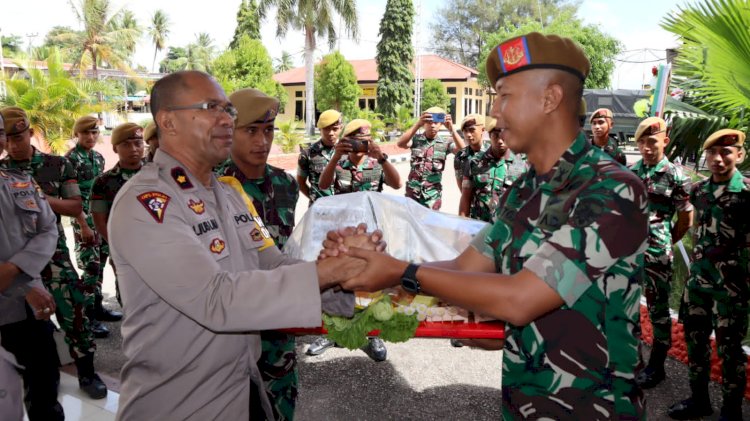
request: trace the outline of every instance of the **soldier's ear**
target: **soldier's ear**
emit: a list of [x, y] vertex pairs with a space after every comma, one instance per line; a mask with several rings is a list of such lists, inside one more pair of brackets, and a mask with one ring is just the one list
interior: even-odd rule
[[665, 136], [664, 141], [664, 145], [668, 145], [670, 141], [670, 138]]
[[741, 146], [740, 145], [738, 152], [738, 156], [737, 163], [741, 163], [744, 161], [746, 153], [744, 148]]
[[176, 123], [174, 119], [175, 113], [167, 111], [160, 111], [155, 118], [155, 122], [158, 128], [159, 134], [165, 133], [174, 134], [176, 126]]
[[546, 115], [557, 109], [560, 105], [564, 96], [564, 90], [562, 85], [558, 83], [552, 83], [545, 88], [543, 92], [543, 110]]

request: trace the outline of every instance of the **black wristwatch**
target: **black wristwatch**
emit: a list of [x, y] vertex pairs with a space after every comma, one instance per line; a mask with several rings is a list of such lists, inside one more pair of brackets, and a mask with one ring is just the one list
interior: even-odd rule
[[412, 263], [410, 263], [407, 267], [403, 274], [401, 278], [401, 284], [403, 289], [410, 293], [415, 294], [419, 294], [421, 291], [421, 286], [419, 282], [416, 277], [416, 273], [420, 265]]
[[377, 162], [381, 165], [388, 160], [388, 155], [386, 153], [382, 153], [381, 159], [380, 157]]

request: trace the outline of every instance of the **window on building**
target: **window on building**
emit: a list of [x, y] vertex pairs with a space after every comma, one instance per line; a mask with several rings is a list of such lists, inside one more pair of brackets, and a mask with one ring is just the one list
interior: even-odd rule
[[[449, 114], [451, 115], [452, 121], [456, 122], [456, 100], [455, 96], [450, 98], [450, 103], [448, 109]], [[454, 87], [454, 91], [455, 93], [455, 89]]]
[[451, 95], [455, 95], [456, 93], [456, 87], [448, 87], [447, 90], [447, 94]]
[[468, 95], [469, 91], [469, 90], [466, 86], [464, 89], [464, 94], [467, 95]]
[[295, 103], [295, 118], [298, 120], [304, 120], [304, 101], [300, 100], [296, 100]]
[[297, 90], [299, 91], [295, 91], [295, 97], [298, 98], [302, 98], [303, 96], [304, 91], [303, 91]]
[[476, 101], [475, 99], [475, 107], [476, 113], [482, 113], [481, 100], [477, 99]]
[[359, 101], [359, 108], [361, 109], [365, 109], [367, 106], [367, 100], [364, 98], [360, 98]]

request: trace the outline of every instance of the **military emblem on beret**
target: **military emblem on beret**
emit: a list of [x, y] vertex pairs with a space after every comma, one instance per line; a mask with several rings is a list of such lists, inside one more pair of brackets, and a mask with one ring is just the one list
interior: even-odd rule
[[222, 239], [218, 238], [215, 238], [211, 241], [210, 246], [210, 251], [213, 253], [217, 254], [221, 254], [225, 248], [225, 243]]
[[204, 213], [205, 211], [205, 205], [203, 201], [201, 200], [195, 201], [191, 198], [188, 203], [188, 207], [196, 214], [200, 215]]
[[142, 138], [143, 136], [143, 129], [138, 129], [134, 132], [134, 136], [138, 138]]
[[501, 58], [501, 64], [503, 72], [509, 72], [517, 68], [530, 64], [531, 59], [525, 37], [521, 37], [512, 40], [500, 45], [498, 48], [499, 49], [498, 54]]
[[162, 223], [163, 221], [166, 209], [171, 197], [161, 192], [154, 191], [150, 191], [137, 196], [137, 200], [144, 206], [149, 213], [158, 223]]
[[180, 188], [184, 190], [189, 189], [194, 187], [192, 183], [187, 175], [186, 171], [181, 167], [174, 167], [171, 171], [171, 175], [174, 180]]
[[22, 119], [22, 120], [17, 121], [14, 125], [14, 131], [19, 132], [25, 129], [26, 127], [26, 121]]

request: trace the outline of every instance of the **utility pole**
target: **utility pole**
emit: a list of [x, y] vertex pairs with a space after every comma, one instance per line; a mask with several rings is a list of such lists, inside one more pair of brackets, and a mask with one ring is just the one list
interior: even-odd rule
[[28, 39], [28, 53], [30, 57], [32, 52], [32, 47], [33, 39], [38, 36], [38, 33], [27, 33], [26, 36]]
[[414, 42], [415, 60], [414, 73], [415, 79], [414, 102], [414, 117], [418, 119], [421, 114], [421, 93], [422, 89], [421, 80], [421, 63], [420, 48], [421, 40], [420, 42], [421, 32], [421, 0], [416, 0], [415, 9], [414, 34]]

